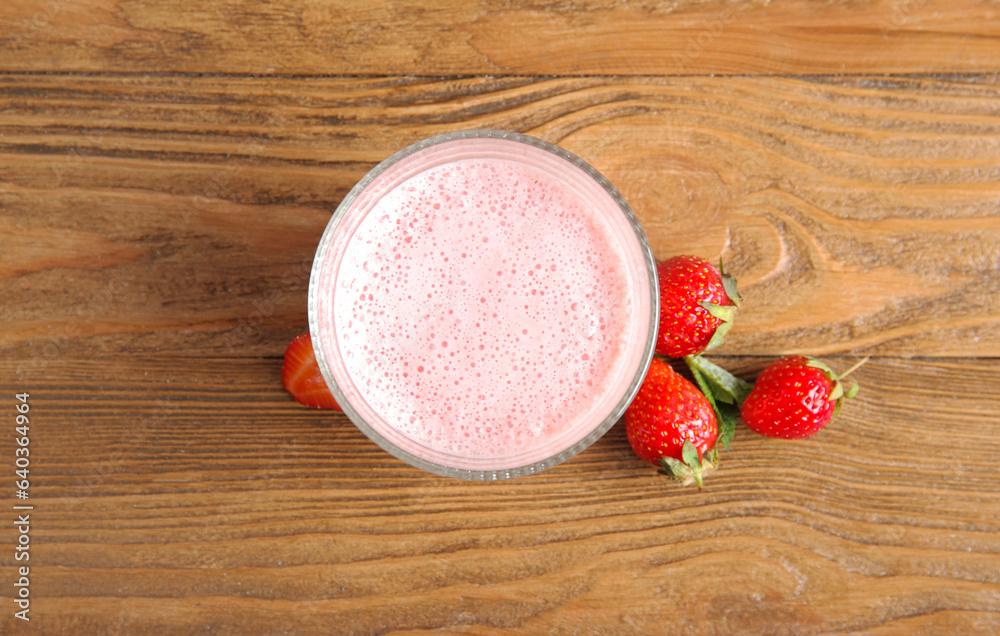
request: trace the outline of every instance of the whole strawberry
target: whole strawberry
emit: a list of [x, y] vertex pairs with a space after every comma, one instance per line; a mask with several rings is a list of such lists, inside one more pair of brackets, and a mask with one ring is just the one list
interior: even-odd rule
[[788, 356], [772, 363], [762, 372], [741, 407], [741, 418], [750, 429], [764, 436], [786, 439], [800, 439], [810, 437], [822, 429], [838, 414], [844, 399], [853, 397], [860, 390], [856, 382], [845, 392], [841, 379], [862, 364], [866, 359], [840, 376], [822, 362], [813, 358], [798, 356]]
[[661, 471], [685, 485], [695, 481], [701, 489], [703, 475], [717, 467], [717, 452], [715, 446], [718, 435], [718, 425], [714, 411], [705, 396], [689, 381], [678, 374], [664, 361], [654, 358], [638, 393], [624, 414], [627, 438], [633, 450], [641, 459], [661, 466]]
[[735, 279], [729, 276], [706, 260], [695, 256], [678, 256], [659, 263], [657, 269], [659, 280], [661, 311], [656, 353], [677, 358], [704, 352], [721, 344], [735, 317], [740, 301]]

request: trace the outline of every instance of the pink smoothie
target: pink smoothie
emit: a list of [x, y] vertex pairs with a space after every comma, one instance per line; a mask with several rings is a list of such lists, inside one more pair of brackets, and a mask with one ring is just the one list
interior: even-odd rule
[[361, 211], [341, 227], [343, 237], [335, 244], [336, 263], [323, 264], [318, 321], [321, 344], [334, 382], [367, 425], [396, 448], [428, 462], [465, 470], [504, 470], [532, 464], [571, 448], [608, 417], [643, 363], [651, 303], [643, 266], [645, 255], [618, 203], [577, 167], [546, 150], [507, 140], [463, 139], [407, 158], [411, 169], [389, 170], [353, 203]]

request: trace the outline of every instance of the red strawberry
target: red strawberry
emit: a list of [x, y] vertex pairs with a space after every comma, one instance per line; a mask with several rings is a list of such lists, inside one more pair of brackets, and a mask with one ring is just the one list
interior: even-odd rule
[[661, 311], [656, 353], [677, 358], [706, 351], [721, 344], [735, 317], [740, 301], [735, 279], [729, 276], [706, 260], [695, 256], [678, 256], [659, 263], [657, 267], [659, 279]]
[[310, 334], [306, 332], [293, 339], [286, 350], [282, 370], [282, 379], [284, 388], [299, 403], [315, 408], [341, 410], [327, 386], [318, 366], [313, 349]]
[[750, 429], [764, 436], [786, 439], [798, 439], [810, 437], [826, 426], [838, 413], [845, 398], [852, 398], [860, 387], [855, 383], [845, 392], [840, 379], [865, 362], [867, 357], [840, 377], [823, 363], [815, 359], [801, 356], [790, 356], [771, 363], [760, 375], [741, 407], [742, 419]]
[[641, 459], [662, 466], [662, 471], [685, 485], [695, 481], [701, 489], [703, 476], [717, 466], [717, 452], [715, 446], [718, 435], [717, 419], [709, 402], [694, 384], [678, 374], [664, 361], [654, 358], [638, 393], [624, 414], [627, 438], [633, 450]]

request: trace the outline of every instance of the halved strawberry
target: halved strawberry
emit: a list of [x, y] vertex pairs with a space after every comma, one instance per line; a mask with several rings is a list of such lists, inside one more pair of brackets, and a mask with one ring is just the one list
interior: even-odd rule
[[286, 350], [282, 370], [282, 379], [284, 388], [295, 400], [304, 405], [322, 409], [342, 410], [329, 390], [319, 369], [312, 345], [310, 333], [306, 332], [293, 339]]

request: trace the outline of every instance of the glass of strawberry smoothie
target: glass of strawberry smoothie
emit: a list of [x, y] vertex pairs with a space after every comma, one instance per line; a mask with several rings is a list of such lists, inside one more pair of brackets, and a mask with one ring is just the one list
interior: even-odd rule
[[345, 196], [322, 236], [314, 261], [308, 295], [310, 329], [319, 366], [334, 396], [357, 427], [382, 448], [412, 465], [440, 475], [477, 480], [495, 480], [533, 474], [569, 459], [597, 440], [620, 418], [642, 381], [655, 345], [659, 302], [654, 260], [647, 240], [632, 210], [611, 184], [587, 163], [557, 146], [516, 132], [472, 130], [438, 135], [404, 148], [375, 167]]

